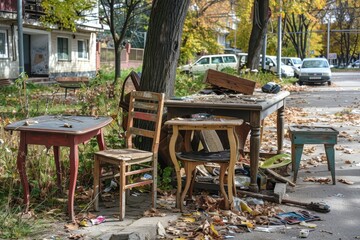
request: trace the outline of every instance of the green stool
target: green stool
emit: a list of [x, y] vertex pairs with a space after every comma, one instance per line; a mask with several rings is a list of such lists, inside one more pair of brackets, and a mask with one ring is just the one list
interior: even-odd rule
[[293, 181], [296, 182], [298, 172], [300, 164], [304, 144], [324, 144], [327, 160], [328, 166], [328, 170], [331, 171], [332, 179], [334, 185], [336, 184], [335, 177], [335, 153], [334, 146], [337, 142], [338, 131], [330, 127], [306, 126], [290, 126], [289, 128], [291, 144], [292, 165], [292, 169], [294, 172], [294, 177]]

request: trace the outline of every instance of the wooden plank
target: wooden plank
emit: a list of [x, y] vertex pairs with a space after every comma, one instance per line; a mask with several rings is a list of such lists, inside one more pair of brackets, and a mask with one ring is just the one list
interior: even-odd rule
[[246, 79], [238, 77], [228, 74], [214, 70], [210, 69], [206, 72], [205, 78], [205, 82], [216, 86], [236, 91], [248, 95], [252, 95], [254, 91], [256, 82]]

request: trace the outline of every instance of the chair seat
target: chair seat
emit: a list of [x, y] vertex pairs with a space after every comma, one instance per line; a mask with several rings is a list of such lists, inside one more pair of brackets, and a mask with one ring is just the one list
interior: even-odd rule
[[109, 159], [119, 161], [126, 161], [142, 159], [148, 158], [153, 156], [152, 152], [145, 151], [137, 149], [107, 149], [109, 150], [105, 150], [94, 153], [99, 157], [106, 157], [106, 159]]
[[204, 161], [219, 162], [229, 162], [230, 160], [230, 151], [228, 150], [224, 150], [226, 151], [210, 152], [206, 152], [202, 151], [196, 152], [180, 152], [176, 153], [176, 156], [180, 159], [178, 160], [191, 161], [195, 161], [193, 162], [201, 161], [206, 162]]

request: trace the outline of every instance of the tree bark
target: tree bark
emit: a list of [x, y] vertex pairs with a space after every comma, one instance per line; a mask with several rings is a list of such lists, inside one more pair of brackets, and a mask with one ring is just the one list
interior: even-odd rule
[[180, 53], [181, 39], [182, 32], [185, 19], [190, 0], [184, 0], [180, 1], [174, 0], [153, 0], [153, 4], [149, 22], [149, 26], [144, 55], [143, 65], [140, 84], [140, 89], [144, 91], [165, 92], [167, 97], [172, 96], [174, 92], [174, 87], [177, 65]]
[[254, 69], [258, 69], [260, 61], [260, 57], [261, 51], [263, 44], [263, 40], [267, 31], [267, 26], [270, 15], [271, 15], [269, 5], [269, 0], [254, 0], [253, 15], [253, 25], [251, 34], [249, 42], [248, 55], [247, 68]]

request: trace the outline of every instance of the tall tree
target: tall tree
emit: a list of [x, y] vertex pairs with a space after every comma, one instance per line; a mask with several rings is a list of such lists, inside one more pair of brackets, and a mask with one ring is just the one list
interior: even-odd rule
[[348, 65], [354, 58], [358, 58], [360, 43], [360, 35], [358, 29], [360, 29], [360, 2], [356, 0], [337, 0], [330, 6], [334, 10], [330, 10], [331, 16], [335, 17], [336, 21], [332, 22], [333, 28], [335, 28], [331, 34], [333, 36], [332, 47], [331, 51], [339, 53], [339, 58], [341, 63]]
[[114, 44], [115, 60], [115, 75], [114, 84], [117, 83], [120, 76], [121, 70], [121, 50], [123, 49], [124, 45], [123, 45], [127, 31], [130, 27], [137, 24], [136, 20], [138, 16], [142, 14], [148, 10], [149, 6], [148, 1], [144, 0], [99, 0], [102, 7], [102, 18], [103, 22], [109, 26], [110, 30], [113, 40]]
[[91, 14], [92, 9], [96, 7], [96, 0], [69, 0], [65, 1], [53, 0], [42, 0], [41, 5], [44, 10], [45, 14], [39, 19], [47, 26], [57, 25], [61, 29], [70, 30], [74, 32], [76, 31], [76, 25], [79, 21], [83, 20]]
[[190, 0], [184, 0], [180, 1], [174, 0], [153, 0], [148, 32], [144, 56], [141, 78], [140, 89], [143, 90], [158, 92], [165, 92], [167, 96], [172, 96], [174, 91], [174, 86], [176, 73], [176, 69], [179, 57], [181, 42], [181, 36], [186, 15]]
[[269, 0], [254, 0], [253, 13], [253, 24], [250, 38], [249, 42], [247, 67], [251, 69], [258, 69], [260, 61], [260, 55], [263, 44], [263, 40], [267, 31], [267, 27], [269, 19], [271, 15], [269, 4]]
[[217, 41], [217, 34], [220, 29], [226, 29], [227, 19], [229, 18], [229, 14], [231, 10], [229, 2], [221, 0], [192, 0], [187, 14], [183, 30], [180, 62], [184, 64], [193, 59], [194, 55], [197, 54], [209, 53], [216, 54], [222, 52], [222, 46]]

